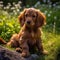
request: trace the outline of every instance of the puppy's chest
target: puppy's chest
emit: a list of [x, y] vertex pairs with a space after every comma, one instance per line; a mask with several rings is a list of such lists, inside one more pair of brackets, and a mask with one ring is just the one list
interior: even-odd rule
[[32, 32], [23, 32], [23, 33], [20, 37], [20, 42], [23, 41], [27, 42], [29, 45], [33, 45], [36, 44], [36, 41], [38, 37], [36, 33]]
[[[38, 37], [38, 34], [37, 33], [31, 32], [31, 33], [30, 32], [24, 32], [23, 35], [20, 37], [21, 38], [21, 40], [25, 40], [29, 45], [33, 45], [36, 44], [36, 41]], [[21, 37], [22, 37], [22, 38]]]
[[36, 34], [34, 33], [30, 33], [28, 37], [28, 44], [32, 45], [36, 44], [37, 38], [38, 38]]

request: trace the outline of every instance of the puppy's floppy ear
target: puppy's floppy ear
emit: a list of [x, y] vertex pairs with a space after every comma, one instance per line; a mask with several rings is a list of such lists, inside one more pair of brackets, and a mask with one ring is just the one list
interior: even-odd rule
[[41, 27], [46, 24], [46, 17], [45, 16], [41, 11], [37, 10], [37, 18], [36, 25], [37, 27]]
[[26, 9], [24, 9], [24, 11], [20, 13], [20, 16], [19, 14], [18, 18], [21, 28], [24, 24], [25, 20], [25, 13]]

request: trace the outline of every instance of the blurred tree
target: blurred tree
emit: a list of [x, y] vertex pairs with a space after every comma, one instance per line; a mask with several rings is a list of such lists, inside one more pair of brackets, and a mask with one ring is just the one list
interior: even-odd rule
[[16, 2], [21, 1], [22, 2], [22, 6], [33, 6], [36, 2], [40, 1], [40, 3], [44, 3], [49, 4], [47, 3], [52, 2], [52, 5], [55, 3], [60, 1], [60, 0], [0, 0], [1, 1], [3, 1], [3, 4], [6, 5], [9, 3], [11, 3], [12, 5], [13, 2], [18, 3]]
[[25, 6], [30, 5], [28, 6], [33, 6], [36, 2], [40, 1], [40, 3], [44, 3], [49, 4], [51, 1], [53, 6], [54, 2], [55, 3], [60, 1], [60, 0], [19, 0], [22, 1], [22, 5]]
[[26, 5], [28, 5], [32, 6], [39, 0], [26, 0]]
[[22, 2], [22, 6], [26, 6], [26, 0], [18, 0]]
[[51, 3], [59, 2], [60, 0], [38, 0], [42, 3], [46, 3], [53, 2]]
[[1, 1], [3, 1], [4, 6], [5, 6], [9, 3], [13, 4], [13, 2], [17, 3], [18, 1], [19, 0], [0, 0]]

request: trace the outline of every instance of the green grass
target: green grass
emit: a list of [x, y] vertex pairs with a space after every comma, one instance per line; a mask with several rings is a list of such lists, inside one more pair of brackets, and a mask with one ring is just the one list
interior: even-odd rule
[[41, 56], [39, 60], [56, 60], [57, 57], [60, 58], [56, 55], [60, 54], [60, 35], [55, 34], [47, 32], [46, 32], [42, 35], [43, 41], [43, 43], [44, 49], [48, 51], [48, 55], [42, 56]]
[[[55, 33], [46, 32], [44, 31], [42, 35], [43, 45], [44, 49], [48, 51], [48, 55], [40, 55], [38, 60], [57, 60], [57, 58], [60, 60], [60, 57], [59, 59], [60, 55], [58, 57], [58, 54], [60, 54], [60, 35], [54, 34]], [[10, 49], [8, 50], [13, 50], [14, 52], [15, 48], [11, 48], [10, 46], [5, 46], [3, 47]]]

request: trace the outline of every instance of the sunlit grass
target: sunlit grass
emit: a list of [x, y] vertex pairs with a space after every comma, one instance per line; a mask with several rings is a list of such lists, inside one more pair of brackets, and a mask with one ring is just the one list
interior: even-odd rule
[[[45, 50], [46, 49], [48, 51], [48, 55], [44, 56], [44, 58], [45, 60], [56, 60], [58, 53], [60, 52], [59, 48], [60, 49], [59, 46], [60, 46], [60, 41], [59, 40], [60, 40], [60, 35], [54, 34], [49, 32], [45, 32], [42, 37], [43, 40], [43, 45]], [[58, 50], [59, 50], [59, 51]], [[43, 58], [43, 57], [42, 58]], [[42, 59], [43, 60], [43, 59]]]

